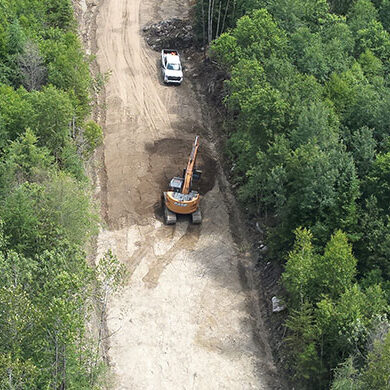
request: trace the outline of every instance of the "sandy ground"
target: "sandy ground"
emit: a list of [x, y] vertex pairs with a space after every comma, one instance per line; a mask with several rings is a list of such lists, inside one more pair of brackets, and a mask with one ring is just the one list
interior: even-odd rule
[[[225, 195], [219, 186], [221, 173], [217, 166], [213, 145], [209, 144], [201, 104], [188, 79], [179, 87], [162, 85], [159, 68], [159, 54], [148, 48], [141, 35], [141, 26], [175, 16], [185, 17], [190, 7], [189, 1], [171, 0], [154, 1], [150, 0], [81, 0], [81, 8], [94, 7], [97, 13], [96, 23], [97, 29], [88, 48], [96, 54], [97, 64], [101, 72], [112, 72], [105, 89], [104, 148], [103, 154], [104, 166], [98, 184], [106, 224], [99, 234], [97, 245], [98, 257], [110, 248], [128, 268], [130, 276], [124, 291], [110, 301], [107, 325], [111, 335], [108, 355], [116, 379], [113, 388], [119, 390], [132, 389], [279, 389], [267, 340], [257, 320], [256, 303], [242, 267], [245, 251], [233, 241]], [[194, 137], [197, 133], [201, 136], [200, 165], [204, 172], [201, 191], [204, 195], [202, 201], [203, 225], [193, 227], [186, 218], [181, 218], [175, 227], [163, 226], [159, 210], [160, 194], [172, 176], [184, 168]]]

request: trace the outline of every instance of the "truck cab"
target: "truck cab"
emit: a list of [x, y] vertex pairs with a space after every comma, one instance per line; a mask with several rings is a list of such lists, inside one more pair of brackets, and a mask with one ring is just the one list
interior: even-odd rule
[[163, 49], [161, 54], [162, 74], [163, 79], [164, 83], [168, 83], [181, 84], [183, 80], [183, 76], [182, 67], [179, 54], [177, 50], [169, 49]]

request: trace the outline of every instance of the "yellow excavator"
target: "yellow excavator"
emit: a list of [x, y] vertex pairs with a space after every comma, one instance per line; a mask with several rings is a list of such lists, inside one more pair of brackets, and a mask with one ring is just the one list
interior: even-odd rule
[[193, 190], [192, 186], [200, 179], [201, 171], [195, 168], [195, 164], [199, 146], [199, 137], [196, 136], [187, 165], [183, 172], [183, 177], [173, 177], [170, 182], [168, 191], [163, 192], [164, 221], [166, 225], [171, 225], [175, 224], [177, 219], [176, 214], [190, 214], [192, 219], [192, 224], [200, 224], [202, 220], [201, 212], [199, 207], [200, 195], [197, 191]]

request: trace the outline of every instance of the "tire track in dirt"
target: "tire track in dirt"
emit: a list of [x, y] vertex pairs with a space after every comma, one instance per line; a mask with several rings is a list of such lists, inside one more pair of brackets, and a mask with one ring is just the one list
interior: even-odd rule
[[104, 124], [104, 166], [107, 181], [101, 185], [107, 226], [100, 231], [97, 244], [98, 257], [110, 248], [127, 267], [130, 275], [128, 284], [121, 295], [111, 299], [107, 321], [109, 333], [113, 333], [108, 354], [117, 382], [112, 387], [119, 390], [135, 389], [276, 389], [275, 372], [268, 346], [258, 342], [256, 323], [251, 308], [251, 292], [242, 284], [239, 267], [242, 260], [242, 254], [234, 242], [230, 229], [228, 211], [216, 177], [219, 172], [206, 137], [201, 137], [200, 161], [203, 165], [204, 175], [202, 208], [204, 221], [201, 227], [190, 226], [187, 218], [180, 218], [176, 227], [163, 226], [156, 205], [169, 178], [182, 170], [185, 165], [195, 133], [203, 130], [201, 106], [187, 79], [180, 88], [165, 86], [161, 83], [158, 62], [159, 54], [147, 48], [139, 32], [143, 24], [158, 21], [163, 11], [165, 17], [176, 17], [188, 12], [189, 1], [161, 0], [158, 4], [151, 0], [104, 0], [99, 3], [99, 14], [96, 20], [96, 57], [101, 72], [112, 72], [105, 90], [106, 112]]
[[186, 232], [180, 239], [176, 241], [174, 245], [161, 256], [157, 256], [153, 262], [149, 267], [148, 273], [144, 276], [142, 280], [148, 288], [155, 288], [158, 284], [159, 279], [162, 273], [166, 268], [172, 261], [176, 252], [184, 249], [188, 251], [194, 251], [196, 243], [198, 242], [201, 228], [201, 226], [197, 226], [189, 225]]

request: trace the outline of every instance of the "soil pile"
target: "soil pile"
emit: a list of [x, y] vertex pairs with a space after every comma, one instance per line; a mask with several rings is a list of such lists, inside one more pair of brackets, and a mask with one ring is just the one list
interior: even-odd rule
[[195, 35], [192, 26], [188, 20], [184, 20], [177, 18], [173, 18], [144, 27], [143, 31], [146, 40], [150, 47], [155, 50], [161, 50], [164, 48], [173, 48], [181, 50], [192, 47], [195, 40]]

